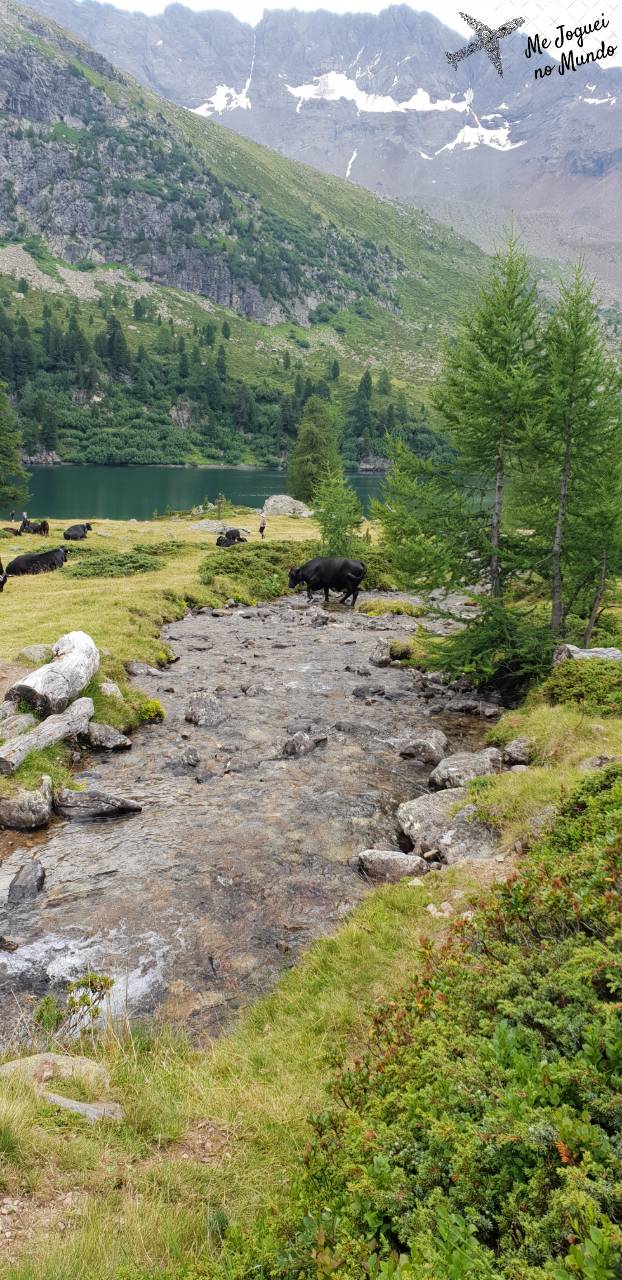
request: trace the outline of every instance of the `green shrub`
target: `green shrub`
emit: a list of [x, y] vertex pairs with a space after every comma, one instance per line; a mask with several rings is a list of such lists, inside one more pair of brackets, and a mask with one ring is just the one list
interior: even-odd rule
[[158, 699], [154, 699], [142, 698], [138, 705], [137, 710], [139, 721], [144, 724], [160, 722], [164, 720], [165, 716], [165, 711]]
[[313, 1280], [333, 1274], [344, 1280], [379, 1277], [420, 1280], [622, 1280], [622, 1144], [619, 1139], [622, 1074], [622, 769], [613, 766], [592, 776], [563, 805], [552, 833], [537, 846], [522, 869], [488, 893], [471, 919], [458, 923], [442, 949], [423, 944], [410, 986], [376, 1011], [367, 1042], [356, 1059], [335, 1068], [333, 1106], [313, 1120], [313, 1134], [295, 1196], [298, 1222], [283, 1224], [280, 1245], [247, 1272], [285, 1280]]
[[112, 552], [93, 550], [87, 555], [83, 555], [65, 571], [71, 578], [110, 577], [123, 577], [156, 570], [163, 567], [164, 561], [156, 555], [145, 551], [140, 552], [135, 549], [129, 552]]
[[543, 695], [552, 704], [580, 704], [588, 712], [603, 715], [622, 715], [622, 660], [565, 660], [557, 665], [543, 686]]

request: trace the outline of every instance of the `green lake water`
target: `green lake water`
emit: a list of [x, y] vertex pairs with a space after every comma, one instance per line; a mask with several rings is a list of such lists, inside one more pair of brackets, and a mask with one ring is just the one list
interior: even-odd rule
[[[28, 513], [35, 518], [73, 518], [148, 519], [156, 512], [163, 514], [167, 507], [178, 510], [191, 508], [206, 500], [215, 501], [220, 493], [233, 503], [258, 508], [270, 494], [286, 492], [286, 475], [284, 471], [266, 469], [202, 468], [155, 466], [58, 466], [54, 467], [35, 467], [30, 470]], [[374, 473], [348, 477], [367, 512], [372, 498], [380, 496], [382, 476]]]

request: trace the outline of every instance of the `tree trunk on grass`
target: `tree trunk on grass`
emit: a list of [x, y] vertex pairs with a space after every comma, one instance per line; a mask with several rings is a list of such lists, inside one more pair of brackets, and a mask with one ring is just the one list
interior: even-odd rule
[[99, 652], [92, 638], [82, 631], [72, 631], [59, 639], [53, 647], [54, 657], [52, 662], [39, 668], [13, 686], [6, 694], [6, 698], [11, 701], [26, 700], [42, 717], [61, 712], [84, 690], [99, 668]]

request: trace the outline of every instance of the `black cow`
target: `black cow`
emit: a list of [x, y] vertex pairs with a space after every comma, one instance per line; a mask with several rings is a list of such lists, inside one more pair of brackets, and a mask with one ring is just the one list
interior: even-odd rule
[[21, 529], [19, 528], [4, 526], [3, 531], [13, 536], [21, 536]]
[[92, 525], [89, 523], [79, 523], [71, 526], [64, 531], [64, 539], [74, 541], [83, 540], [87, 537], [87, 532], [92, 529]]
[[4, 571], [1, 560], [0, 562], [0, 592], [1, 594], [8, 579], [7, 575]]
[[43, 520], [39, 522], [27, 520], [23, 520], [18, 533], [26, 533], [42, 535], [47, 537], [49, 534], [49, 524], [47, 520]]
[[62, 566], [68, 558], [68, 554], [65, 548], [60, 547], [40, 553], [28, 553], [18, 556], [7, 565], [6, 574], [10, 576], [19, 576], [37, 574], [52, 571]]
[[240, 535], [241, 533], [239, 529], [230, 528], [226, 530], [216, 538], [216, 545], [222, 547], [229, 547], [237, 543], [244, 543], [248, 540]]
[[323, 588], [327, 604], [329, 600], [329, 589], [344, 591], [339, 603], [343, 603], [352, 595], [352, 608], [355, 605], [361, 582], [366, 572], [366, 567], [363, 562], [337, 557], [318, 557], [297, 568], [290, 569], [288, 580], [290, 590], [301, 584], [306, 584], [308, 600], [312, 599], [313, 592]]

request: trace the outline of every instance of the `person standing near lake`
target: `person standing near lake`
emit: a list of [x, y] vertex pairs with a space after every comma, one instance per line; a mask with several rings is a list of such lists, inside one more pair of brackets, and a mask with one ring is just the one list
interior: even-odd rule
[[260, 519], [259, 528], [259, 534], [263, 541], [265, 533], [266, 525], [266, 518], [264, 513], [262, 512]]

